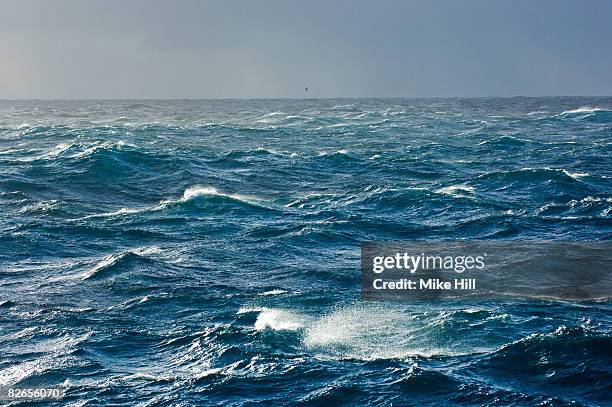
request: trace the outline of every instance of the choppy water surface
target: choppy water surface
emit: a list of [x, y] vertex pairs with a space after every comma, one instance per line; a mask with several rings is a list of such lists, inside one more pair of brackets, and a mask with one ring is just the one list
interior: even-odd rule
[[167, 101], [2, 101], [0, 109], [0, 385], [38, 386], [64, 384], [68, 404], [187, 405], [216, 403], [313, 405], [352, 404], [401, 405], [474, 404], [565, 405], [571, 402], [598, 406], [610, 403], [612, 347], [610, 305], [607, 301], [593, 303], [547, 302], [525, 299], [469, 304], [364, 303], [359, 301], [359, 244], [364, 240], [417, 239], [517, 239], [606, 240], [612, 238], [612, 98], [515, 99]]

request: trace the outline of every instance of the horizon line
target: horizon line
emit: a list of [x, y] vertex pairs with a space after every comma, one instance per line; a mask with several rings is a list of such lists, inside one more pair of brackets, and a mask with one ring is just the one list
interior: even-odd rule
[[549, 95], [527, 96], [523, 95], [503, 96], [487, 95], [489, 96], [360, 96], [356, 97], [346, 96], [320, 97], [186, 97], [180, 98], [146, 97], [134, 97], [100, 98], [96, 97], [76, 98], [19, 97], [17, 98], [4, 98], [0, 97], [0, 101], [124, 101], [137, 100], [160, 101], [202, 101], [206, 100], [215, 101], [236, 101], [259, 100], [326, 100], [349, 99], [373, 100], [392, 99], [514, 99], [523, 98], [527, 99], [550, 98], [610, 98], [612, 95]]

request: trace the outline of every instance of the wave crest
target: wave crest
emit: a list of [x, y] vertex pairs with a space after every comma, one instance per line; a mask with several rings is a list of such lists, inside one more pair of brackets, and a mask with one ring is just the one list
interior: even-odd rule
[[91, 268], [79, 274], [79, 279], [86, 280], [96, 277], [106, 270], [111, 268], [122, 261], [132, 256], [144, 257], [148, 257], [152, 255], [161, 253], [162, 251], [158, 246], [151, 246], [149, 247], [141, 247], [128, 250], [118, 253], [108, 255], [98, 262]]
[[575, 109], [564, 111], [558, 115], [561, 116], [566, 116], [578, 114], [602, 112], [610, 112], [611, 110], [600, 108], [587, 106], [583, 106]]

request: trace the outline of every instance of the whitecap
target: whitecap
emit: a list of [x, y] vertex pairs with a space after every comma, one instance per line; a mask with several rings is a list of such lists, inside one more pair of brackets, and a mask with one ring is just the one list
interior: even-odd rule
[[93, 268], [89, 269], [84, 272], [79, 274], [79, 276], [82, 280], [86, 280], [94, 276], [103, 270], [107, 269], [107, 268], [112, 266], [117, 263], [121, 259], [126, 257], [130, 252], [123, 252], [119, 254], [113, 254], [106, 256], [96, 264]]
[[209, 186], [194, 186], [186, 189], [181, 197], [180, 201], [185, 202], [197, 197], [210, 195], [211, 196], [218, 196], [225, 197], [244, 202], [249, 203], [253, 203], [262, 200], [256, 197], [239, 194], [228, 193], [222, 192], [213, 187]]
[[26, 205], [19, 210], [20, 213], [31, 212], [46, 212], [55, 209], [58, 205], [58, 200], [51, 200], [49, 201], [44, 201]]
[[575, 172], [573, 173], [566, 170], [561, 170], [564, 174], [574, 179], [576, 179], [589, 176], [589, 174], [585, 172]]
[[81, 343], [88, 339], [91, 334], [87, 333], [79, 337], [63, 336], [50, 339], [34, 345], [25, 345], [25, 349], [20, 350], [24, 353], [44, 353], [44, 356], [38, 358], [33, 360], [12, 364], [5, 368], [0, 370], [0, 386], [9, 386], [14, 385], [31, 376], [56, 369], [66, 363], [66, 355], [72, 351]]
[[354, 107], [354, 104], [342, 104], [340, 105], [333, 105], [335, 106], [331, 107], [331, 110], [348, 109], [350, 109]]
[[99, 218], [103, 218], [120, 216], [152, 211], [160, 211], [172, 205], [189, 201], [201, 196], [217, 196], [224, 197], [247, 203], [254, 204], [260, 203], [263, 200], [257, 197], [239, 194], [227, 193], [222, 192], [211, 186], [194, 186], [186, 188], [181, 197], [177, 199], [167, 199], [154, 206], [150, 207], [132, 208], [124, 207], [114, 211], [88, 215], [77, 219], [72, 219], [76, 221]]
[[434, 192], [439, 193], [457, 197], [460, 196], [464, 196], [463, 193], [474, 194], [475, 192], [475, 188], [464, 184], [460, 184], [456, 185], [453, 185], [441, 188]]
[[586, 113], [593, 113], [601, 111], [607, 111], [609, 110], [605, 109], [594, 107], [589, 106], [585, 106], [566, 111], [561, 112], [558, 116], [563, 116], [575, 114]]
[[20, 363], [15, 363], [4, 369], [0, 370], [0, 385], [5, 386], [13, 385], [34, 374], [41, 373], [50, 368], [49, 363], [51, 361], [44, 358]]
[[289, 293], [289, 291], [280, 289], [274, 289], [272, 290], [263, 292], [258, 294], [260, 296], [273, 296], [278, 295], [285, 294]]
[[110, 150], [116, 148], [123, 148], [124, 146], [137, 147], [134, 145], [126, 142], [122, 140], [115, 142], [105, 141], [107, 142], [97, 142], [93, 145], [80, 152], [71, 155], [72, 158], [82, 158], [87, 157], [99, 150]]
[[287, 114], [285, 113], [280, 111], [276, 111], [264, 115], [259, 117], [254, 120], [255, 123], [272, 123], [278, 121], [277, 115], [278, 116]]
[[347, 155], [349, 152], [349, 150], [344, 148], [334, 151], [327, 151], [323, 150], [318, 152], [318, 155], [321, 156], [335, 155], [336, 154]]
[[265, 309], [260, 312], [255, 322], [254, 327], [257, 330], [262, 330], [269, 329], [277, 331], [286, 330], [294, 331], [304, 328], [304, 324], [306, 318], [293, 312], [281, 309]]
[[125, 207], [115, 211], [107, 212], [96, 214], [88, 215], [78, 219], [79, 220], [83, 220], [95, 218], [113, 217], [117, 216], [137, 213], [145, 211], [152, 208], [127, 208]]
[[59, 155], [72, 147], [72, 144], [64, 143], [60, 143], [46, 153], [39, 157], [40, 158], [48, 158], [55, 157]]
[[140, 256], [147, 256], [149, 255], [162, 253], [162, 249], [157, 246], [149, 246], [147, 247], [141, 247], [129, 250], [133, 253]]
[[261, 312], [267, 308], [263, 307], [242, 307], [237, 311], [237, 315], [251, 313], [257, 312]]
[[0, 155], [7, 155], [22, 152], [20, 151], [24, 151], [21, 149], [4, 149], [0, 150]]

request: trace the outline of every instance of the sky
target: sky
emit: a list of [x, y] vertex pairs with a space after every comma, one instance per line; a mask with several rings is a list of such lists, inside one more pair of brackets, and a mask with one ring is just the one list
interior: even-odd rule
[[0, 98], [87, 99], [139, 98], [430, 97], [582, 95], [612, 95], [612, 1], [537, 0], [257, 0], [179, 0], [0, 0]]

